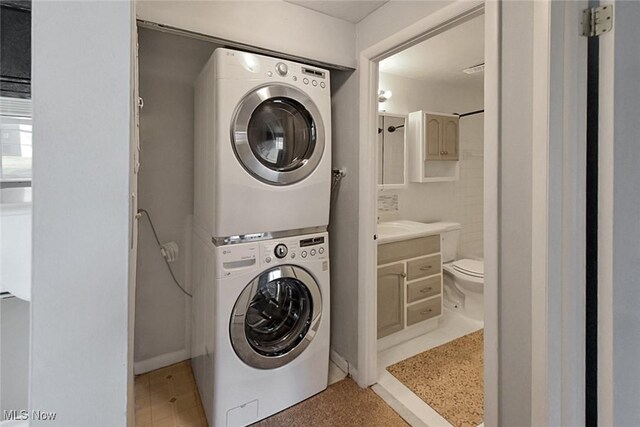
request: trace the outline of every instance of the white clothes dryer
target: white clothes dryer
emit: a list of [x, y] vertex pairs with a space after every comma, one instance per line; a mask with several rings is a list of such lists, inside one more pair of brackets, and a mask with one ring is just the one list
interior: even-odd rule
[[210, 427], [232, 427], [248, 425], [287, 408], [325, 389], [328, 383], [330, 311], [329, 265], [327, 232], [275, 240], [214, 246], [206, 231], [197, 229], [194, 238], [194, 272], [192, 366]]
[[288, 230], [307, 230], [328, 225], [331, 181], [331, 104], [329, 71], [295, 62], [249, 53], [220, 48], [215, 51], [195, 82], [195, 170], [194, 221], [216, 238]]

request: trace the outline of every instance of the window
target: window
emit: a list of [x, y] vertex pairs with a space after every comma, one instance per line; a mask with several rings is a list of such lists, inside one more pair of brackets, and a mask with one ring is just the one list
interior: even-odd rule
[[3, 185], [7, 183], [16, 184], [20, 183], [30, 185], [32, 177], [32, 131], [31, 100], [14, 98], [0, 97], [0, 152], [1, 156], [0, 169], [0, 181]]

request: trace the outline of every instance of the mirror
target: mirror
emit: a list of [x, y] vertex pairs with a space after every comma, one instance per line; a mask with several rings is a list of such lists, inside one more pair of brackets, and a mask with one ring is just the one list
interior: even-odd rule
[[387, 113], [382, 113], [378, 115], [378, 131], [377, 135], [378, 153], [378, 185], [380, 189], [397, 188], [405, 185], [405, 155], [406, 115], [393, 114]]

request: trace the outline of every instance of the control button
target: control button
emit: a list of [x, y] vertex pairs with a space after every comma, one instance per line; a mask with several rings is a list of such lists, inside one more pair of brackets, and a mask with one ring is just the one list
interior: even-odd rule
[[321, 88], [325, 88], [326, 86], [327, 85], [323, 82], [320, 83]]
[[270, 263], [272, 259], [270, 256], [268, 256], [265, 258], [265, 262], [267, 263]]
[[317, 86], [318, 84], [319, 83], [315, 80], [313, 80], [312, 83], [313, 86]]
[[301, 255], [304, 259], [305, 258], [307, 257], [307, 253], [306, 251], [302, 251]]
[[272, 77], [273, 75], [274, 74], [270, 71], [267, 71], [267, 75], [268, 77]]
[[318, 254], [323, 254], [325, 251], [323, 247], [319, 248], [318, 252], [320, 253]]
[[291, 253], [291, 259], [293, 259], [297, 256], [296, 255], [295, 253]]
[[284, 77], [285, 76], [286, 76], [288, 72], [288, 68], [287, 64], [283, 63], [284, 62], [280, 62], [276, 64], [276, 70], [279, 75]]
[[293, 76], [293, 81], [297, 81], [298, 77], [297, 79], [297, 76]]
[[310, 254], [311, 256], [315, 256], [316, 255], [316, 251], [315, 249], [311, 249]]
[[275, 256], [279, 259], [286, 257], [288, 250], [287, 246], [284, 244], [278, 244], [275, 248], [274, 252]]
[[309, 79], [307, 78], [303, 78], [303, 82], [305, 85], [309, 83]]

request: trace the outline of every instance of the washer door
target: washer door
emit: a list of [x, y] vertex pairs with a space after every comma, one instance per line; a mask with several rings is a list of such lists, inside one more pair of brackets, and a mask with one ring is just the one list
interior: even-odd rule
[[275, 267], [264, 272], [247, 285], [236, 302], [230, 321], [230, 338], [234, 350], [240, 359], [250, 366], [261, 369], [273, 369], [287, 364], [303, 352], [313, 339], [320, 323], [322, 304], [320, 290], [316, 280], [305, 270], [297, 266], [286, 265]]
[[232, 122], [231, 137], [236, 155], [243, 166], [251, 175], [265, 183], [273, 185], [289, 185], [304, 179], [313, 172], [321, 160], [324, 150], [324, 127], [319, 111], [311, 99], [303, 92], [291, 86], [285, 85], [268, 85], [257, 88], [244, 97], [236, 109]]

